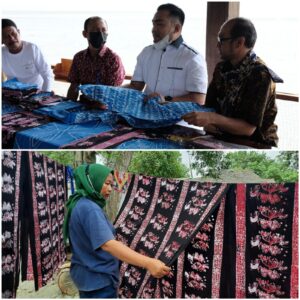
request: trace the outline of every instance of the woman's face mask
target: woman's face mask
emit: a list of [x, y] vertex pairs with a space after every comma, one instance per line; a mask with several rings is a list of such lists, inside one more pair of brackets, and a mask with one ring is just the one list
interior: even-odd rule
[[99, 49], [106, 43], [107, 38], [108, 34], [101, 32], [90, 32], [89, 35], [89, 39], [88, 39], [90, 43], [94, 48]]

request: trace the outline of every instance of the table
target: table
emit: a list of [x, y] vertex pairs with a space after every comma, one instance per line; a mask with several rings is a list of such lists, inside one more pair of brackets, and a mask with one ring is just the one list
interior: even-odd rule
[[[5, 102], [6, 111], [2, 116], [2, 148], [27, 149], [108, 149], [114, 148], [117, 149], [246, 149], [261, 148], [265, 149], [270, 147], [250, 141], [246, 139], [226, 136], [220, 136], [206, 135], [202, 129], [194, 126], [189, 126], [183, 122], [179, 122], [179, 124], [167, 127], [154, 129], [139, 129], [133, 128], [124, 123], [120, 123], [114, 126], [97, 121], [79, 124], [66, 124], [50, 118], [36, 114], [25, 112], [21, 109], [8, 109], [9, 104]], [[5, 143], [8, 135], [10, 138], [10, 143]]]

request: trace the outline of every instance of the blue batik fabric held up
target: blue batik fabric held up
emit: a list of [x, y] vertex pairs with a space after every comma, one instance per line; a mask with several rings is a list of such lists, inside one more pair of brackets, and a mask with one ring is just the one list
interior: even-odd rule
[[146, 95], [142, 92], [130, 89], [100, 85], [82, 85], [80, 88], [81, 92], [88, 97], [106, 104], [109, 111], [113, 112], [120, 117], [124, 118], [128, 122], [130, 126], [138, 128], [155, 128], [173, 125], [181, 120], [182, 116], [190, 112], [211, 112], [215, 110], [202, 106], [192, 102], [173, 102], [163, 105], [159, 104], [159, 98], [156, 97], [145, 102], [144, 99]]

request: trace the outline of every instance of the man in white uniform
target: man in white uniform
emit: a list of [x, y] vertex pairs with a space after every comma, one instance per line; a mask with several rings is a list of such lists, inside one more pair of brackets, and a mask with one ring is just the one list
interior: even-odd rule
[[136, 89], [142, 91], [145, 87], [145, 92], [148, 96], [148, 99], [154, 96], [161, 96], [162, 99], [170, 101], [192, 101], [200, 104], [204, 104], [207, 87], [207, 68], [206, 63], [202, 55], [186, 44], [183, 40], [181, 34], [185, 16], [183, 11], [178, 7], [172, 4], [165, 4], [158, 7], [157, 11], [152, 21], [153, 24], [152, 33], [155, 44], [145, 47], [138, 57], [137, 62], [131, 83], [125, 87]]
[[17, 78], [20, 82], [33, 84], [37, 84], [39, 89], [45, 91], [52, 91], [53, 75], [51, 68], [44, 58], [39, 48], [34, 44], [21, 40], [20, 36], [20, 32], [15, 23], [9, 19], [2, 19], [2, 44], [4, 44], [2, 47], [2, 71], [4, 72], [8, 79]]

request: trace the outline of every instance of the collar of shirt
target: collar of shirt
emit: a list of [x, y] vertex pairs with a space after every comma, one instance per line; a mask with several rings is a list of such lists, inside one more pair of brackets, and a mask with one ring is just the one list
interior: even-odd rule
[[176, 47], [177, 48], [179, 48], [181, 44], [182, 44], [184, 40], [183, 40], [182, 36], [180, 36], [169, 45]]
[[[99, 57], [103, 57], [105, 54], [108, 48], [104, 45], [103, 46], [99, 52], [98, 55]], [[85, 51], [84, 55], [86, 56], [84, 57], [91, 57], [89, 50], [89, 49], [88, 47]]]

